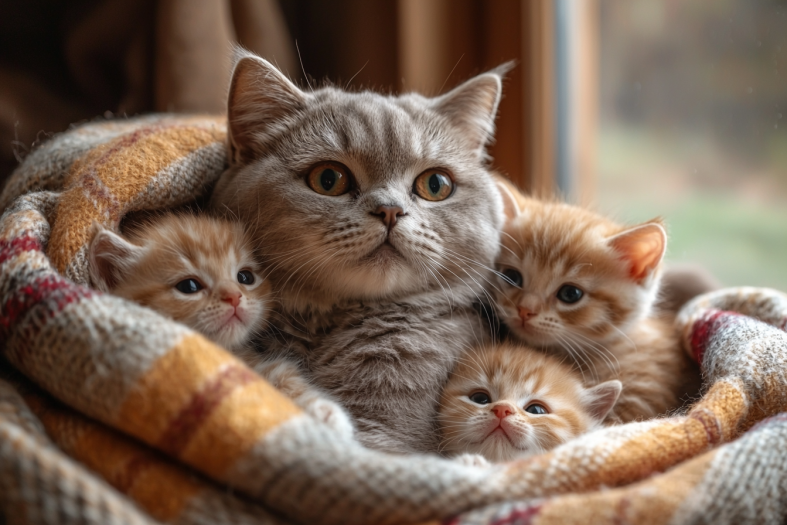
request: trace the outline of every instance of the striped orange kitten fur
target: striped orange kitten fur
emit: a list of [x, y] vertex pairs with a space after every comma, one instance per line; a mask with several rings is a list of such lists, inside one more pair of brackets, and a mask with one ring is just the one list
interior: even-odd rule
[[[442, 434], [442, 450], [446, 455], [477, 454], [490, 461], [507, 461], [543, 452], [599, 426], [612, 408], [621, 391], [621, 382], [611, 380], [586, 389], [580, 374], [556, 358], [515, 343], [508, 342], [478, 348], [467, 353], [455, 368], [442, 394], [439, 418]], [[465, 456], [462, 461], [479, 464], [474, 458]]]
[[240, 224], [202, 216], [168, 215], [138, 227], [129, 233], [128, 240], [96, 224], [89, 252], [89, 266], [94, 286], [156, 310], [200, 332], [217, 343], [234, 352], [246, 352], [254, 335], [264, 328], [270, 297], [270, 285], [262, 276], [243, 228]]
[[508, 216], [501, 235], [502, 248], [496, 267], [502, 274], [494, 296], [498, 314], [513, 336], [531, 346], [558, 355], [569, 356], [590, 383], [618, 378], [623, 382], [623, 392], [610, 417], [611, 421], [630, 421], [662, 414], [680, 407], [680, 399], [696, 372], [680, 347], [670, 319], [653, 312], [653, 305], [657, 297], [667, 239], [663, 224], [657, 219], [633, 227], [621, 225], [581, 207], [524, 197], [508, 184], [499, 184]]
[[275, 386], [291, 397], [310, 413], [346, 435], [351, 435], [353, 431], [349, 418], [340, 407], [311, 386], [302, 376], [296, 364], [284, 358], [270, 358], [254, 350], [253, 340], [265, 327], [270, 313], [271, 289], [269, 282], [262, 276], [247, 234], [240, 223], [210, 217], [183, 214], [163, 216], [134, 228], [126, 238], [95, 224], [88, 253], [91, 280], [94, 287], [151, 308], [194, 329], [237, 355]]

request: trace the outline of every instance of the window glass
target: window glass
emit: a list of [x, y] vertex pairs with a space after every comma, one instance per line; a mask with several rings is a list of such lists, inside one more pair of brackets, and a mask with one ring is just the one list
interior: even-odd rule
[[598, 203], [601, 209], [628, 221], [638, 221], [661, 215], [667, 220], [670, 236], [668, 260], [701, 263], [726, 285], [764, 285], [787, 290], [787, 3], [762, 0], [600, 0], [600, 106], [598, 146]]

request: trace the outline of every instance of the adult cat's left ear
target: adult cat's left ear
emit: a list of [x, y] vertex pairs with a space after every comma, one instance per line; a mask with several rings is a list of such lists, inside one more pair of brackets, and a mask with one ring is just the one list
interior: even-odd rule
[[438, 112], [448, 118], [461, 133], [467, 145], [472, 150], [482, 154], [485, 145], [492, 139], [494, 132], [494, 120], [501, 96], [503, 75], [513, 67], [513, 63], [507, 63], [491, 71], [480, 75], [469, 80], [445, 94], [433, 100], [433, 108]]
[[663, 226], [657, 222], [651, 222], [629, 229], [612, 237], [607, 241], [613, 249], [621, 255], [622, 259], [629, 263], [630, 275], [635, 281], [640, 282], [647, 278], [660, 263], [666, 251], [666, 233]]
[[602, 422], [613, 408], [619, 397], [622, 391], [622, 383], [618, 380], [611, 380], [599, 384], [586, 390], [583, 402], [584, 407], [593, 418]]

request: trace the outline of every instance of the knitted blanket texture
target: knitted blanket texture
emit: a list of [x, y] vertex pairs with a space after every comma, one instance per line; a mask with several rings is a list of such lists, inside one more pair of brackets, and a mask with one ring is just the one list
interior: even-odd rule
[[538, 456], [482, 469], [431, 456], [399, 457], [364, 449], [307, 415], [235, 357], [194, 332], [143, 307], [88, 288], [85, 251], [88, 232], [94, 220], [114, 229], [129, 212], [173, 208], [205, 196], [225, 167], [225, 122], [220, 118], [157, 116], [137, 119], [91, 123], [57, 136], [34, 151], [15, 172], [0, 198], [0, 353], [0, 524], [282, 524], [289, 523], [342, 524], [444, 523], [448, 524], [685, 523], [782, 523], [787, 515], [787, 414], [787, 295], [772, 290], [749, 288], [726, 289], [697, 298], [684, 307], [678, 319], [685, 349], [702, 365], [705, 394], [687, 413], [598, 430]]

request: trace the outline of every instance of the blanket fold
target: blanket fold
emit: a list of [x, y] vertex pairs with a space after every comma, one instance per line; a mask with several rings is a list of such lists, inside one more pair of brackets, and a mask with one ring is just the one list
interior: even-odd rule
[[[35, 151], [15, 173], [0, 198], [6, 209], [0, 221], [0, 339], [7, 364], [29, 379], [0, 383], [0, 487], [15, 486], [25, 490], [0, 492], [0, 509], [9, 523], [94, 523], [98, 504], [107, 522], [174, 523], [415, 523], [438, 519], [451, 523], [617, 523], [621, 522], [688, 523], [714, 516], [719, 523], [779, 523], [787, 513], [787, 418], [779, 414], [787, 408], [787, 296], [773, 290], [746, 288], [724, 290], [698, 298], [684, 307], [678, 320], [686, 349], [702, 366], [706, 394], [685, 414], [602, 429], [538, 456], [488, 468], [470, 467], [432, 456], [399, 457], [366, 450], [313, 419], [229, 353], [194, 332], [147, 309], [87, 287], [85, 244], [93, 220], [115, 229], [128, 212], [172, 208], [205, 196], [224, 168], [224, 122], [219, 118], [158, 116], [115, 122], [93, 123], [58, 136]], [[51, 486], [67, 487], [71, 497], [90, 493], [76, 506]], [[12, 451], [23, 446], [29, 460], [21, 464]], [[74, 517], [59, 521], [58, 512]], [[44, 505], [51, 514], [37, 512]]]

